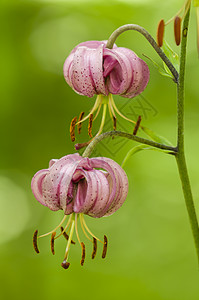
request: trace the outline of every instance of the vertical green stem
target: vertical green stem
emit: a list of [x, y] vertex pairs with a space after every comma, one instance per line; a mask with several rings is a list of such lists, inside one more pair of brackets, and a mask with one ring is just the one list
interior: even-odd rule
[[177, 90], [178, 94], [178, 151], [176, 157], [179, 172], [180, 176], [185, 200], [188, 213], [195, 244], [198, 260], [199, 263], [199, 229], [198, 222], [194, 205], [192, 193], [188, 174], [185, 157], [184, 150], [184, 84], [185, 70], [186, 54], [187, 36], [189, 20], [190, 9], [189, 9], [183, 23], [182, 36], [181, 48], [180, 65], [179, 75], [178, 88]]

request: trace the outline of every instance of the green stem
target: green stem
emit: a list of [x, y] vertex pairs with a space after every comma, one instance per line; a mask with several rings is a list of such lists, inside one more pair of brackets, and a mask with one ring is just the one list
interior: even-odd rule
[[110, 49], [114, 47], [113, 46], [118, 36], [124, 32], [129, 30], [133, 30], [138, 32], [142, 34], [148, 41], [160, 57], [163, 60], [170, 70], [174, 77], [175, 82], [179, 81], [178, 80], [178, 73], [177, 71], [171, 62], [161, 49], [157, 44], [153, 38], [149, 33], [148, 31], [147, 31], [142, 27], [136, 24], [126, 24], [116, 29], [111, 35], [108, 40], [106, 47]]
[[192, 193], [186, 163], [184, 149], [184, 83], [185, 71], [186, 53], [187, 39], [187, 35], [189, 20], [190, 8], [185, 17], [183, 25], [182, 34], [181, 50], [180, 61], [180, 65], [178, 85], [177, 91], [178, 93], [178, 143], [177, 147], [178, 151], [176, 155], [176, 158], [183, 191], [190, 222], [197, 253], [198, 261], [199, 263], [199, 229], [198, 222], [194, 205]]
[[155, 147], [161, 149], [170, 151], [171, 154], [176, 154], [176, 148], [174, 147], [162, 144], [146, 139], [124, 132], [118, 131], [109, 131], [111, 132], [106, 132], [100, 135], [101, 136], [96, 136], [93, 140], [87, 147], [84, 152], [82, 156], [85, 157], [89, 157], [96, 146], [96, 145], [104, 139], [108, 137], [117, 136], [123, 137], [128, 139], [133, 140], [137, 142]]

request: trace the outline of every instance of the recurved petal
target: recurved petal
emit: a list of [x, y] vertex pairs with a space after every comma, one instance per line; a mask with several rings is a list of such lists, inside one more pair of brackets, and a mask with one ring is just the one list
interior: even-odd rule
[[[114, 161], [108, 158], [104, 158], [105, 161], [109, 163], [114, 170], [117, 180], [118, 188], [115, 197], [113, 201], [109, 207], [105, 215], [106, 216], [110, 215], [117, 211], [122, 205], [124, 202], [127, 196], [128, 192], [128, 179], [126, 174], [124, 170]], [[108, 174], [107, 179], [111, 185], [111, 180], [112, 182], [110, 175], [109, 176]]]
[[31, 188], [34, 195], [38, 202], [40, 202], [42, 205], [46, 206], [46, 203], [45, 203], [42, 191], [42, 187], [43, 181], [46, 176], [49, 172], [49, 170], [48, 169], [44, 169], [37, 172], [32, 179], [31, 184]]
[[132, 81], [133, 72], [128, 56], [120, 51], [119, 50], [120, 48], [113, 49], [109, 49], [105, 48], [104, 51], [104, 77], [108, 76], [107, 78], [106, 85], [110, 93], [115, 94], [122, 94], [126, 92], [126, 91], [129, 87]]
[[128, 58], [130, 69], [131, 67], [132, 73], [131, 82], [129, 82], [129, 86], [128, 88], [121, 96], [125, 97], [130, 98], [134, 97], [142, 92], [146, 87], [148, 83], [149, 79], [149, 69], [146, 63], [141, 59], [132, 51], [129, 49], [120, 47], [116, 49], [117, 53], [124, 54]]
[[86, 212], [89, 216], [96, 217], [103, 211], [109, 201], [110, 189], [109, 183], [106, 177], [105, 173], [99, 170], [95, 170], [95, 172], [97, 179], [97, 196], [94, 203], [93, 203], [92, 207], [90, 207], [89, 211]]
[[105, 161], [104, 157], [99, 157], [95, 158], [91, 158], [90, 160], [90, 163], [93, 168], [99, 168], [103, 169], [108, 173], [110, 174], [112, 181], [112, 185], [111, 187], [108, 201], [102, 212], [99, 212], [101, 213], [95, 215], [95, 217], [102, 217], [107, 211], [115, 197], [116, 192], [118, 187], [117, 184], [117, 179], [115, 175], [114, 171], [110, 164]]
[[79, 93], [86, 96], [91, 97], [95, 94], [105, 94], [105, 85], [103, 75], [102, 63], [103, 51], [103, 45], [101, 45], [96, 49], [91, 49], [87, 47], [83, 46], [77, 48], [74, 54], [71, 70], [70, 80], [74, 89]]

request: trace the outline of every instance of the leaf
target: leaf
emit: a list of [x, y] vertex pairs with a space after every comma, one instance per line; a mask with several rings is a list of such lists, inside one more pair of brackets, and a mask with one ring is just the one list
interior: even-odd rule
[[128, 151], [121, 165], [122, 169], [126, 163], [130, 158], [133, 155], [143, 150], [151, 150], [160, 152], [169, 153], [170, 151], [157, 148], [151, 146], [143, 145], [144, 144], [140, 145], [134, 147]]
[[[177, 71], [179, 71], [179, 57], [172, 49], [168, 44], [165, 39], [162, 47], [162, 51], [163, 50], [165, 54], [171, 62]], [[163, 61], [164, 68], [167, 74], [169, 74], [173, 77], [172, 73], [171, 72], [165, 63]]]
[[173, 78], [173, 74], [172, 76], [171, 71], [170, 73], [166, 72], [163, 68], [152, 59], [149, 57], [143, 54], [146, 58], [150, 60], [161, 75], [168, 77]]
[[152, 138], [155, 142], [163, 144], [170, 146], [173, 146], [170, 141], [169, 141], [165, 138], [155, 133], [155, 132], [148, 128], [143, 126], [140, 126], [140, 127], [148, 136]]

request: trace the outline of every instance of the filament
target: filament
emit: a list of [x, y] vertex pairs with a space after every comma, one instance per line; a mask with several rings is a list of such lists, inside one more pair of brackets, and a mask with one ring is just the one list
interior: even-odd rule
[[[69, 238], [69, 237], [67, 233], [65, 232], [63, 227], [59, 228], [61, 229], [62, 234], [65, 238], [67, 241]], [[71, 244], [75, 244], [76, 243], [72, 240], [71, 239]]]
[[93, 121], [96, 119], [100, 111], [102, 103], [100, 102], [96, 113], [94, 118]]
[[[62, 234], [63, 236], [63, 234], [66, 230], [70, 224], [71, 222], [72, 214], [69, 218], [69, 219], [65, 227], [60, 234], [56, 237], [54, 238], [56, 239], [60, 237]], [[67, 216], [66, 214], [65, 218]], [[59, 225], [58, 229], [60, 227]]]
[[75, 223], [74, 218], [71, 223], [71, 227], [69, 237], [66, 248], [65, 253], [64, 259], [63, 263], [65, 260], [65, 262], [67, 261], [70, 248], [72, 238], [75, 226]]
[[[45, 234], [39, 236], [38, 238], [41, 238], [49, 235], [56, 231], [60, 226], [61, 228], [61, 226], [64, 222], [67, 216], [66, 214], [60, 223], [56, 228], [49, 232]], [[57, 236], [56, 238], [58, 238]]]
[[99, 130], [96, 135], [96, 136], [100, 135], [101, 131], [102, 132], [105, 122], [106, 116], [106, 112], [107, 104], [103, 104], [103, 109], [102, 118]]
[[112, 96], [113, 95], [109, 94], [109, 98], [113, 107], [118, 114], [123, 118], [126, 120], [135, 124], [136, 122], [126, 117], [120, 112], [116, 106]]
[[80, 216], [80, 221], [82, 217], [82, 221], [83, 225], [89, 234], [93, 237], [100, 242], [104, 244], [104, 243], [91, 232], [86, 223], [84, 219], [84, 217], [81, 213]]
[[93, 118], [93, 114], [90, 114], [89, 117], [88, 131], [88, 135], [92, 138], [92, 130]]
[[89, 114], [80, 121], [79, 121], [75, 124], [78, 125], [81, 121], [81, 123], [88, 119], [91, 113], [92, 115], [96, 110], [98, 108], [99, 104], [101, 101], [101, 95], [98, 95], [96, 99], [95, 103]]

